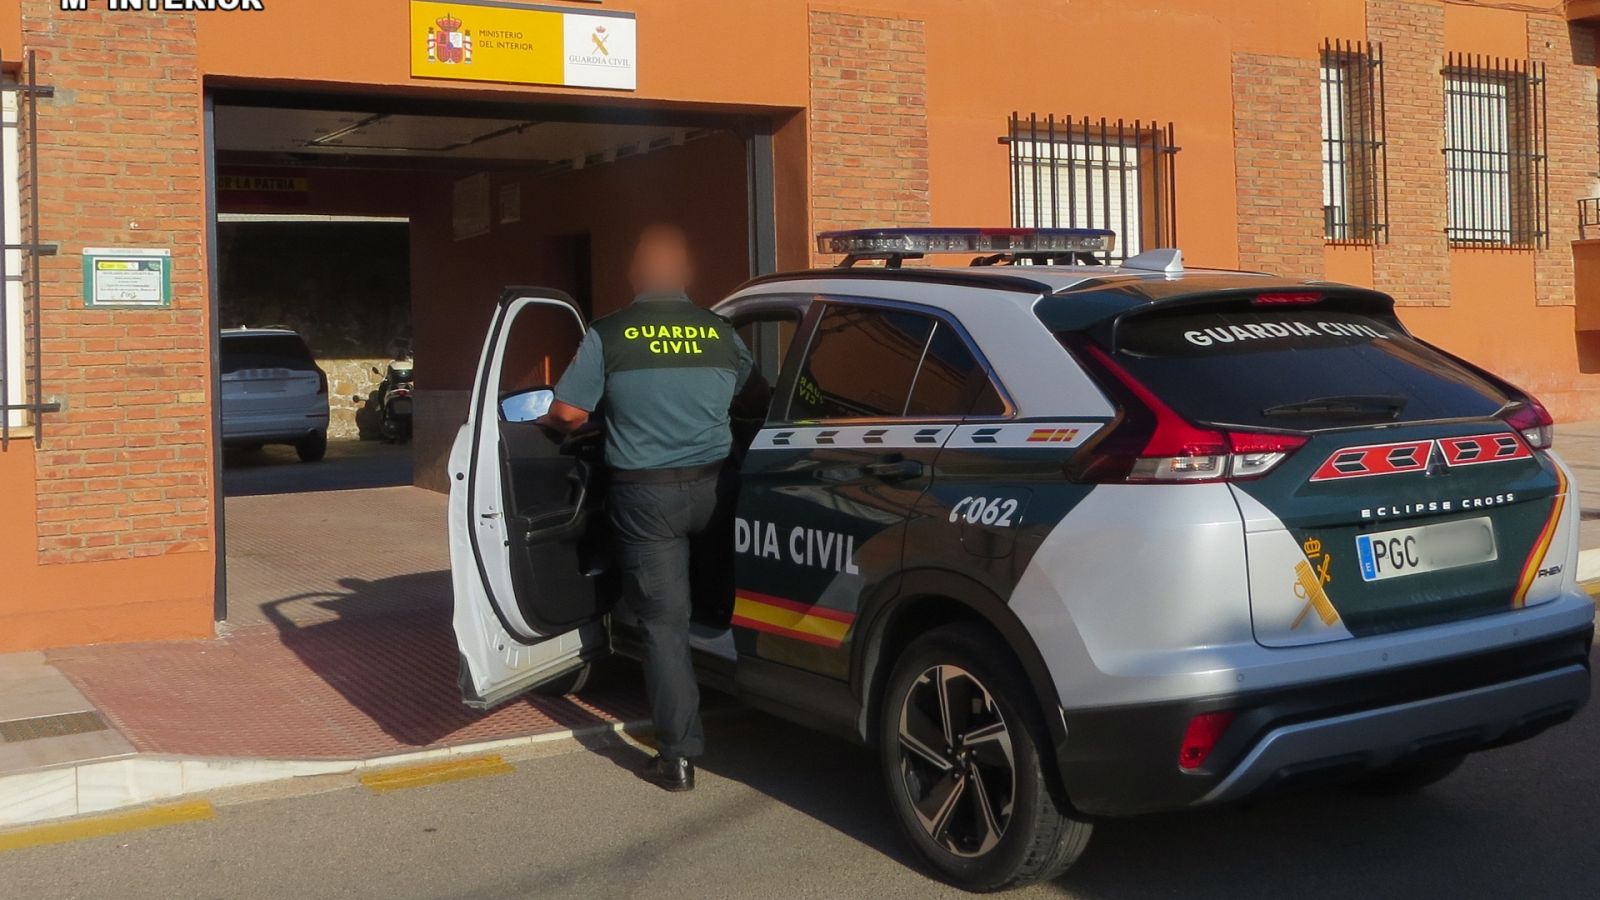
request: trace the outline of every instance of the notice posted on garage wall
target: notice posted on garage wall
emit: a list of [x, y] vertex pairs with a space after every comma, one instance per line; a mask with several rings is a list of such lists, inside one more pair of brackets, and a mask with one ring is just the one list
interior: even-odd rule
[[83, 251], [84, 299], [86, 308], [131, 307], [167, 307], [171, 305], [172, 291], [171, 251], [167, 249], [133, 248], [87, 248]]
[[456, 180], [453, 186], [452, 207], [452, 231], [454, 240], [459, 241], [488, 234], [492, 228], [491, 195], [491, 180], [487, 172]]
[[633, 13], [601, 10], [576, 12], [561, 8], [487, 0], [457, 0], [448, 3], [431, 0], [411, 0], [411, 74], [416, 77], [626, 90], [636, 90], [637, 43], [636, 20]]

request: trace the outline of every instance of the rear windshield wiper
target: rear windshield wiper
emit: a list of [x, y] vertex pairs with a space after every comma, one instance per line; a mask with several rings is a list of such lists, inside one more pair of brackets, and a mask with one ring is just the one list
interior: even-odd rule
[[1265, 417], [1341, 419], [1383, 419], [1392, 420], [1397, 419], [1407, 404], [1407, 398], [1395, 395], [1348, 395], [1324, 397], [1271, 406], [1261, 410]]

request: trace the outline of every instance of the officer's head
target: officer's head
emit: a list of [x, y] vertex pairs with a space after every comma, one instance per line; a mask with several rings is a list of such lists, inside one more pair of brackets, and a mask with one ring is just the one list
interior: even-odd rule
[[655, 224], [647, 227], [641, 232], [629, 269], [630, 280], [636, 294], [685, 292], [693, 279], [693, 268], [686, 234], [678, 226], [667, 224]]

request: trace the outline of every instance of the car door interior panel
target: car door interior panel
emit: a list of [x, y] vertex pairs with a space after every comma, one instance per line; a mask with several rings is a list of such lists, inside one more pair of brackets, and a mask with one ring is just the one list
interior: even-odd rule
[[600, 591], [596, 574], [604, 569], [604, 516], [601, 508], [603, 471], [599, 462], [600, 432], [595, 430], [561, 441], [541, 426], [530, 422], [500, 422], [512, 579], [523, 615], [544, 633], [558, 633], [593, 620], [610, 612], [612, 593]]

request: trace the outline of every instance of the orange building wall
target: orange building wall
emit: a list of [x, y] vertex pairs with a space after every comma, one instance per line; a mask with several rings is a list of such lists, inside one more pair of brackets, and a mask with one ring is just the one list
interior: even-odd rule
[[[605, 8], [633, 10], [639, 15], [641, 67], [637, 94], [515, 86], [412, 82], [406, 71], [406, 20], [391, 0], [346, 0], [334, 6], [309, 0], [276, 0], [263, 15], [201, 17], [201, 67], [232, 79], [268, 78], [311, 85], [356, 82], [397, 91], [455, 90], [498, 99], [589, 98], [604, 104], [662, 100], [687, 106], [804, 107], [813, 102], [807, 16], [818, 13], [907, 19], [922, 23], [926, 41], [929, 221], [938, 224], [1006, 222], [1010, 203], [1005, 148], [998, 143], [1009, 111], [1177, 122], [1180, 243], [1192, 264], [1240, 265], [1238, 178], [1232, 81], [1232, 56], [1241, 53], [1314, 59], [1324, 38], [1365, 39], [1375, 2], [1442, 18], [1444, 50], [1528, 58], [1530, 15], [1497, 3], [1430, 0], [1103, 0], [1014, 0], [1003, 15], [970, 0], [781, 0], [738, 5], [736, 26], [724, 1], [680, 0], [671, 4], [607, 3]], [[1563, 418], [1600, 417], [1600, 381], [1580, 370], [1570, 311], [1536, 310], [1534, 283], [1525, 260], [1462, 261], [1454, 251], [1425, 258], [1428, 271], [1411, 270], [1409, 281], [1419, 285], [1434, 277], [1447, 281], [1444, 311], [1407, 309], [1406, 318], [1426, 336], [1454, 349], [1484, 348], [1488, 364], [1503, 362]], [[1322, 256], [1325, 276], [1372, 285], [1375, 259], [1397, 259], [1387, 284], [1406, 303], [1407, 266], [1387, 248], [1327, 248]], [[780, 246], [791, 261], [817, 225], [814, 205], [780, 222]], [[1482, 305], [1484, 282], [1456, 289], [1455, 277], [1463, 271], [1479, 272], [1498, 288], [1492, 312]], [[1502, 315], [1524, 318], [1531, 336], [1507, 343]], [[295, 33], [296, 53], [286, 58], [268, 33]], [[1420, 60], [1432, 92], [1441, 60]], [[1571, 216], [1566, 198], [1552, 198], [1553, 216]], [[1138, 37], [1136, 54], [1116, 36]], [[733, 28], [751, 40], [726, 40]], [[813, 158], [808, 187], [820, 177]]]
[[[265, 11], [246, 15], [204, 15], [198, 17], [202, 69], [233, 78], [292, 80], [299, 83], [352, 84], [419, 90], [445, 88], [510, 98], [546, 97], [587, 98], [603, 103], [627, 103], [642, 100], [670, 101], [690, 105], [721, 104], [804, 107], [806, 100], [806, 4], [801, 0], [766, 0], [728, 3], [721, 0], [673, 0], [669, 2], [605, 2], [604, 10], [637, 12], [639, 23], [639, 90], [630, 92], [418, 81], [409, 76], [409, 13], [404, 0], [270, 0]], [[567, 7], [578, 14], [587, 11], [583, 5]]]
[[21, 0], [0, 0], [0, 56], [8, 64], [13, 63], [20, 59], [22, 46], [21, 21]]
[[31, 439], [21, 437], [0, 455], [0, 568], [0, 653], [47, 647], [108, 642], [208, 637], [212, 631], [214, 557], [208, 553], [189, 553], [65, 565], [42, 565], [37, 552], [38, 534], [33, 524], [34, 456]]

